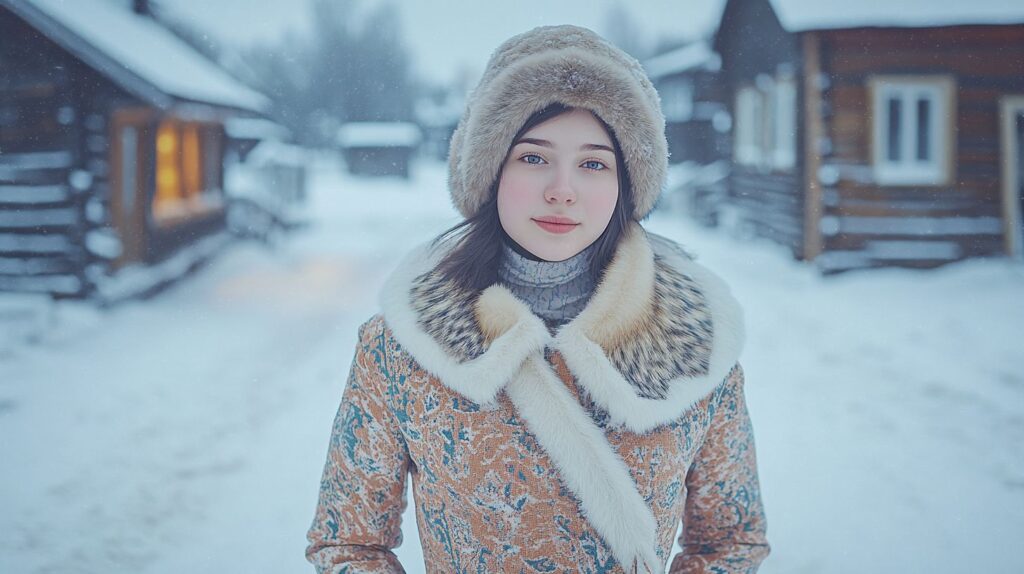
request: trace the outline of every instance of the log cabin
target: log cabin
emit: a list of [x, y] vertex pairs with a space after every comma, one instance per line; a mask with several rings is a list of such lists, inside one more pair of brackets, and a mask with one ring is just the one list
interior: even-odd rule
[[704, 41], [697, 41], [659, 54], [644, 61], [643, 66], [659, 94], [666, 123], [666, 137], [669, 148], [669, 163], [675, 164], [689, 161], [705, 165], [721, 159], [727, 151], [728, 138], [721, 135], [728, 132], [728, 116], [719, 93], [718, 72], [720, 68], [720, 57], [712, 51], [708, 43]]
[[732, 159], [727, 200], [753, 232], [788, 247], [796, 258], [814, 262], [826, 273], [878, 266], [932, 267], [970, 257], [1021, 256], [1021, 210], [1024, 170], [1024, 3], [987, 0], [953, 4], [916, 0], [889, 3], [781, 0], [727, 0], [711, 46], [722, 57], [719, 79], [732, 119]]
[[712, 51], [708, 41], [698, 40], [655, 55], [643, 62], [644, 68], [659, 94], [665, 119], [665, 129], [669, 155], [669, 168], [666, 189], [657, 207], [685, 212], [699, 223], [709, 226], [719, 225], [719, 210], [724, 194], [725, 178], [729, 170], [731, 118], [723, 101], [718, 74], [721, 62], [720, 57]]
[[[208, 249], [224, 228], [223, 160], [225, 145], [225, 122], [232, 118], [260, 116], [270, 106], [267, 98], [237, 82], [150, 17], [145, 2], [135, 1], [131, 6], [98, 0], [0, 0], [0, 185], [0, 291], [40, 292], [59, 297], [102, 296], [104, 289], [124, 290], [129, 283], [146, 284], [146, 269], [163, 277], [189, 265], [191, 253]], [[135, 281], [120, 280], [132, 274]]]

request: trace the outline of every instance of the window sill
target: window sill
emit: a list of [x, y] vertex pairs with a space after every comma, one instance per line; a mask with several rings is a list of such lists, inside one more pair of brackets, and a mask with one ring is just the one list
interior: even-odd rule
[[885, 171], [881, 171], [876, 168], [874, 171], [874, 181], [878, 186], [897, 187], [907, 187], [914, 186], [937, 187], [949, 185], [951, 177], [930, 173]]
[[158, 211], [154, 208], [153, 217], [154, 225], [160, 229], [173, 228], [224, 209], [224, 200], [218, 196], [209, 194], [184, 201], [165, 207]]

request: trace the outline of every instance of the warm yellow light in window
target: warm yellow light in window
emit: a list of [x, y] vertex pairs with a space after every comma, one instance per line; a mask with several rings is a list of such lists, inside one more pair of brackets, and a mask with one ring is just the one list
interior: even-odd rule
[[[158, 185], [165, 191], [172, 189], [178, 186], [178, 174], [171, 170], [161, 170], [158, 176]], [[162, 196], [169, 197], [168, 194], [161, 193]]]
[[161, 125], [157, 140], [157, 152], [163, 154], [173, 154], [177, 146], [177, 135], [175, 132], [173, 124], [166, 122]]
[[156, 180], [156, 195], [153, 208], [156, 214], [164, 212], [182, 197], [181, 188], [181, 179], [179, 174], [180, 154], [178, 142], [179, 132], [174, 122], [166, 121], [159, 126], [157, 137]]
[[186, 197], [197, 197], [202, 190], [201, 171], [201, 151], [198, 127], [194, 124], [185, 125], [183, 132], [182, 151], [182, 168], [184, 179], [184, 191]]

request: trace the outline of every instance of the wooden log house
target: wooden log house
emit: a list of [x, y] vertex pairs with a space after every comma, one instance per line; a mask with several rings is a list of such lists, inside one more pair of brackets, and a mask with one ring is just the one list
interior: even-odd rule
[[669, 154], [669, 167], [666, 192], [659, 201], [659, 207], [683, 211], [701, 224], [713, 226], [718, 223], [719, 209], [729, 168], [731, 119], [723, 100], [718, 74], [721, 62], [720, 57], [712, 51], [708, 42], [700, 40], [660, 53], [643, 62], [643, 66], [659, 94], [666, 123], [665, 128]]
[[422, 142], [422, 134], [419, 126], [412, 122], [389, 121], [385, 122], [350, 122], [342, 125], [337, 132], [337, 141], [349, 172], [354, 175], [367, 176], [397, 176], [408, 180], [411, 175], [411, 163]]
[[643, 65], [659, 94], [666, 123], [666, 136], [670, 154], [669, 161], [673, 164], [689, 161], [704, 165], [717, 161], [726, 156], [728, 145], [728, 115], [719, 92], [718, 73], [721, 64], [720, 57], [712, 51], [708, 43], [704, 41], [697, 41], [657, 55], [645, 61]]
[[727, 0], [712, 46], [722, 58], [720, 80], [733, 120], [733, 158], [728, 197], [754, 232], [789, 247], [796, 258], [815, 261], [825, 272], [886, 265], [929, 267], [969, 257], [1002, 255], [1021, 256], [1021, 206], [1024, 183], [1024, 4], [991, 0], [952, 4], [918, 0], [887, 3], [862, 3], [827, 0], [812, 4], [791, 0]]
[[149, 17], [145, 1], [119, 4], [97, 0], [0, 0], [0, 247], [0, 291], [23, 291], [75, 297], [89, 297], [124, 271], [153, 268], [220, 232], [224, 228], [223, 160], [226, 119], [258, 115], [268, 107], [266, 98], [239, 84]]

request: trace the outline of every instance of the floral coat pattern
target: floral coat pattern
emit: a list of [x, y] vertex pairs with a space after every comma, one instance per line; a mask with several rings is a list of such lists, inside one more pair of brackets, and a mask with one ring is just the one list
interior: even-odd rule
[[[404, 572], [392, 551], [402, 540], [400, 520], [405, 506], [406, 479], [412, 480], [417, 521], [427, 572], [579, 572], [594, 573], [643, 572], [754, 572], [769, 552], [757, 474], [753, 435], [744, 397], [742, 370], [734, 360], [724, 376], [675, 415], [639, 428], [627, 423], [570, 369], [571, 346], [543, 345], [534, 361], [545, 364], [576, 410], [548, 427], [538, 423], [534, 408], [513, 383], [498, 389], [490, 400], [472, 400], [421, 365], [417, 355], [404, 346], [384, 313], [363, 324], [347, 384], [334, 424], [315, 517], [308, 534], [307, 556], [319, 572], [374, 573]], [[643, 518], [630, 521], [633, 515], [651, 517], [651, 553], [628, 553], [630, 532], [643, 530]], [[571, 451], [591, 449], [606, 456], [589, 468], [579, 468], [557, 443], [564, 436]], [[576, 441], [577, 413], [600, 438], [600, 443]], [[680, 521], [684, 524], [679, 556], [669, 556]], [[622, 465], [629, 489], [616, 482], [615, 465]], [[611, 495], [593, 494], [605, 482], [614, 486]], [[543, 402], [559, 402], [557, 393]], [[478, 305], [477, 318], [487, 325]], [[490, 337], [491, 348], [500, 343]]]

